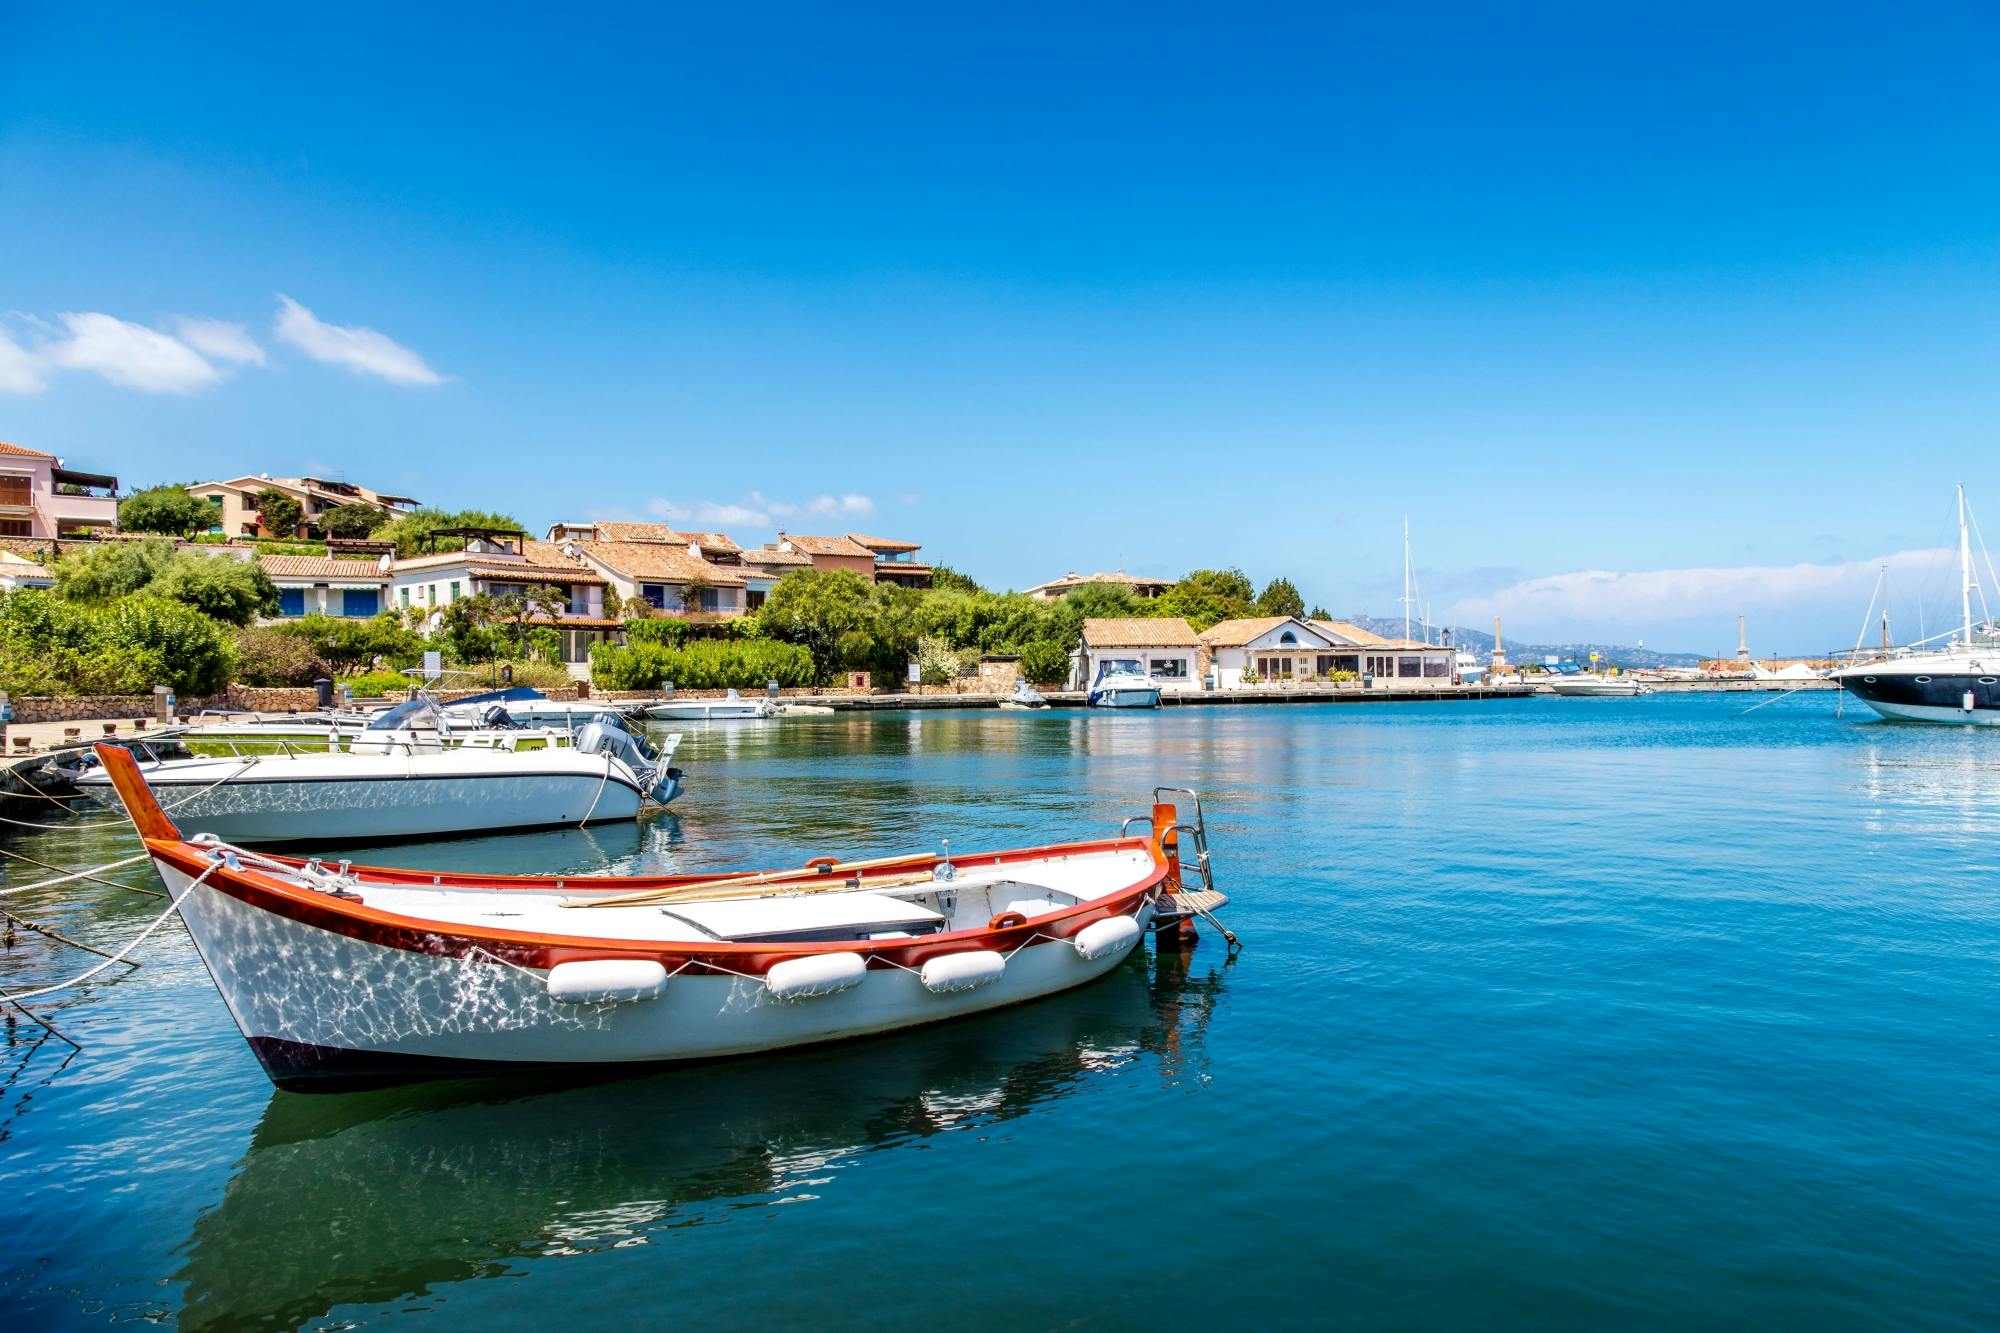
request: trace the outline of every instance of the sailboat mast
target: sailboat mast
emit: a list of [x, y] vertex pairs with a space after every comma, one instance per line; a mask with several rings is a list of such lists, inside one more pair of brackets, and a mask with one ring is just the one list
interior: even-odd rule
[[1962, 631], [1964, 645], [1969, 648], [1972, 642], [1971, 594], [1974, 585], [1970, 554], [1964, 490], [1962, 483], [1957, 486], [1957, 499], [1959, 538], [1961, 562]]
[[1411, 573], [1409, 527], [1408, 520], [1406, 515], [1403, 525], [1404, 566], [1403, 577], [1403, 595], [1402, 600], [1405, 611], [1405, 628], [1404, 641], [1409, 643], [1411, 630], [1411, 594], [1410, 589]]

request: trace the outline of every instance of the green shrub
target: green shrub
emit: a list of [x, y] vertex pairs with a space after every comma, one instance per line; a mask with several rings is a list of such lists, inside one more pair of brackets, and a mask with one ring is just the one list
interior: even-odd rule
[[662, 618], [643, 618], [625, 621], [624, 628], [627, 641], [634, 644], [647, 643], [678, 647], [687, 641], [691, 628], [688, 622], [680, 619]]
[[379, 671], [343, 678], [340, 683], [350, 686], [357, 697], [400, 697], [417, 682], [414, 677], [391, 671]]
[[678, 648], [643, 642], [622, 647], [606, 643], [597, 644], [592, 653], [592, 684], [610, 690], [656, 690], [668, 682], [685, 689], [761, 688], [771, 679], [788, 688], [812, 684], [815, 672], [811, 654], [802, 647], [765, 640], [699, 640]]
[[296, 637], [309, 645], [313, 653], [340, 675], [353, 675], [371, 668], [378, 656], [386, 667], [399, 668], [417, 663], [425, 646], [420, 635], [404, 627], [395, 612], [385, 612], [369, 618], [349, 618], [312, 614], [271, 627], [276, 632]]
[[183, 486], [170, 484], [151, 487], [133, 492], [118, 504], [118, 527], [125, 532], [151, 533], [181, 537], [206, 530], [219, 520], [220, 507], [203, 498], [192, 496]]
[[1070, 667], [1069, 652], [1063, 644], [1043, 640], [1029, 643], [1022, 647], [1019, 657], [1020, 674], [1031, 683], [1037, 685], [1058, 685], [1066, 680]]
[[316, 653], [306, 638], [275, 627], [251, 627], [235, 631], [234, 646], [237, 665], [234, 678], [240, 683], [255, 687], [306, 686], [321, 678], [333, 676], [332, 668]]
[[920, 684], [928, 685], [948, 684], [960, 675], [960, 663], [957, 655], [943, 638], [927, 637], [918, 641], [917, 660]]
[[122, 599], [104, 612], [99, 636], [104, 648], [136, 656], [155, 653], [160, 661], [155, 683], [165, 683], [182, 695], [208, 695], [218, 693], [227, 685], [234, 662], [231, 646], [221, 625], [191, 607], [167, 598], [144, 595]]
[[500, 659], [490, 662], [478, 663], [465, 673], [449, 675], [443, 685], [451, 689], [496, 689], [505, 686], [501, 673], [503, 667], [512, 666], [511, 685], [542, 690], [568, 689], [576, 683], [563, 665], [544, 661]]

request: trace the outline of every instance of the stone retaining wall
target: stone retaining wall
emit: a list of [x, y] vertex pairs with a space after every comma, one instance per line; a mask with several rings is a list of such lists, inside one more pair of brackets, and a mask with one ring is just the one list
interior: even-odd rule
[[[151, 718], [154, 710], [153, 695], [127, 696], [27, 697], [12, 699], [15, 722], [28, 723]], [[198, 699], [177, 702], [182, 710], [225, 705], [226, 701], [215, 699]]]

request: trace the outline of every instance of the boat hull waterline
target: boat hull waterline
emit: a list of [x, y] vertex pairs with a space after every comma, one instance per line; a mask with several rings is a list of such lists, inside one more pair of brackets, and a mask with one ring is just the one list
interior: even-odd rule
[[1847, 668], [1833, 673], [1833, 679], [1884, 718], [1895, 721], [1953, 725], [2000, 726], [2000, 659], [1952, 661], [1935, 659], [1885, 662]]
[[[375, 758], [345, 754], [315, 757], [318, 762], [214, 759], [153, 766], [148, 778], [187, 829], [231, 843], [265, 845], [308, 840], [316, 846], [457, 836], [633, 820], [642, 808], [646, 795], [602, 756], [585, 756], [565, 748], [519, 754], [510, 773], [479, 772], [489, 757], [473, 751]], [[88, 773], [78, 780], [79, 788], [102, 803], [115, 806], [119, 799], [105, 775]], [[670, 777], [663, 795], [678, 796], [679, 779]], [[282, 767], [290, 774], [279, 781], [259, 777]]]
[[[717, 1058], [866, 1036], [1037, 999], [1103, 976], [1137, 948], [1163, 894], [1179, 886], [1174, 806], [1155, 806], [1152, 835], [980, 855], [947, 866], [928, 854], [870, 863], [869, 877], [958, 912], [944, 916], [838, 878], [823, 891], [737, 889], [735, 876], [496, 877], [345, 867], [335, 879], [320, 863], [262, 856], [182, 838], [126, 755], [104, 761], [230, 1012], [271, 1079], [282, 1088], [322, 1088], [522, 1067], [619, 1066]], [[711, 929], [716, 921], [842, 910], [850, 904], [863, 913], [889, 907], [948, 927], [927, 935], [892, 929], [848, 938], [730, 938]], [[575, 908], [577, 902], [636, 892], [677, 894], [667, 902]], [[610, 968], [610, 990], [577, 992], [565, 979]], [[773, 873], [812, 889], [816, 869]], [[801, 966], [826, 982], [795, 985]]]

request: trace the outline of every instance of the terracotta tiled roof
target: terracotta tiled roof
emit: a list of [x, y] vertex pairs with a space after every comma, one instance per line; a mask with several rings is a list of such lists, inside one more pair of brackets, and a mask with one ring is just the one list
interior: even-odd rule
[[1083, 641], [1091, 648], [1196, 648], [1202, 645], [1186, 620], [1176, 617], [1143, 617], [1139, 618], [1087, 618], [1083, 625]]
[[741, 558], [745, 564], [768, 566], [807, 567], [812, 563], [809, 555], [794, 551], [781, 551], [771, 546], [742, 550]]
[[0, 441], [0, 455], [32, 457], [41, 458], [53, 458], [54, 455], [41, 451]]
[[1131, 587], [1151, 586], [1168, 587], [1175, 583], [1173, 579], [1132, 576], [1122, 572], [1103, 572], [1085, 575], [1073, 571], [1055, 580], [1027, 589], [1027, 593], [1046, 592], [1066, 592], [1073, 588], [1092, 585], [1119, 585]]
[[876, 565], [878, 573], [888, 573], [901, 572], [909, 574], [929, 574], [933, 572], [933, 567], [927, 563], [905, 560], [877, 560]]
[[696, 558], [679, 546], [647, 542], [596, 542], [578, 543], [586, 556], [628, 579], [658, 581], [684, 584], [693, 579], [701, 579], [713, 586], [742, 586], [746, 581], [742, 575]]
[[533, 583], [603, 585], [608, 580], [582, 564], [570, 564], [559, 567], [544, 566], [525, 563], [479, 563], [476, 558], [466, 569], [468, 577], [502, 583]]
[[368, 560], [344, 560], [327, 557], [284, 555], [265, 555], [257, 557], [257, 562], [266, 574], [274, 579], [353, 580], [386, 583], [389, 577], [380, 571], [376, 562]]
[[687, 542], [697, 544], [706, 552], [729, 554], [739, 552], [741, 548], [724, 534], [717, 532], [682, 532], [678, 535]]
[[868, 536], [858, 533], [851, 532], [846, 535], [848, 540], [877, 552], [913, 552], [920, 549], [922, 544]]
[[1388, 642], [1380, 636], [1352, 623], [1332, 620], [1314, 620], [1309, 622], [1315, 628], [1338, 639], [1357, 646], [1376, 646]]
[[[1211, 647], [1243, 647], [1279, 626], [1287, 624], [1305, 624], [1289, 616], [1269, 616], [1221, 621], [1200, 634], [1201, 641]], [[1318, 645], [1300, 645], [1306, 647], [1314, 647]]]
[[780, 533], [780, 543], [788, 542], [796, 549], [809, 555], [845, 556], [872, 560], [874, 555], [872, 551], [846, 536], [810, 536]]
[[571, 569], [579, 567], [579, 562], [565, 554], [561, 544], [530, 540], [523, 543], [523, 554], [528, 564], [540, 567]]
[[644, 542], [685, 544], [684, 537], [667, 524], [655, 523], [606, 521], [583, 526], [593, 527], [600, 541], [618, 543], [637, 543]]

